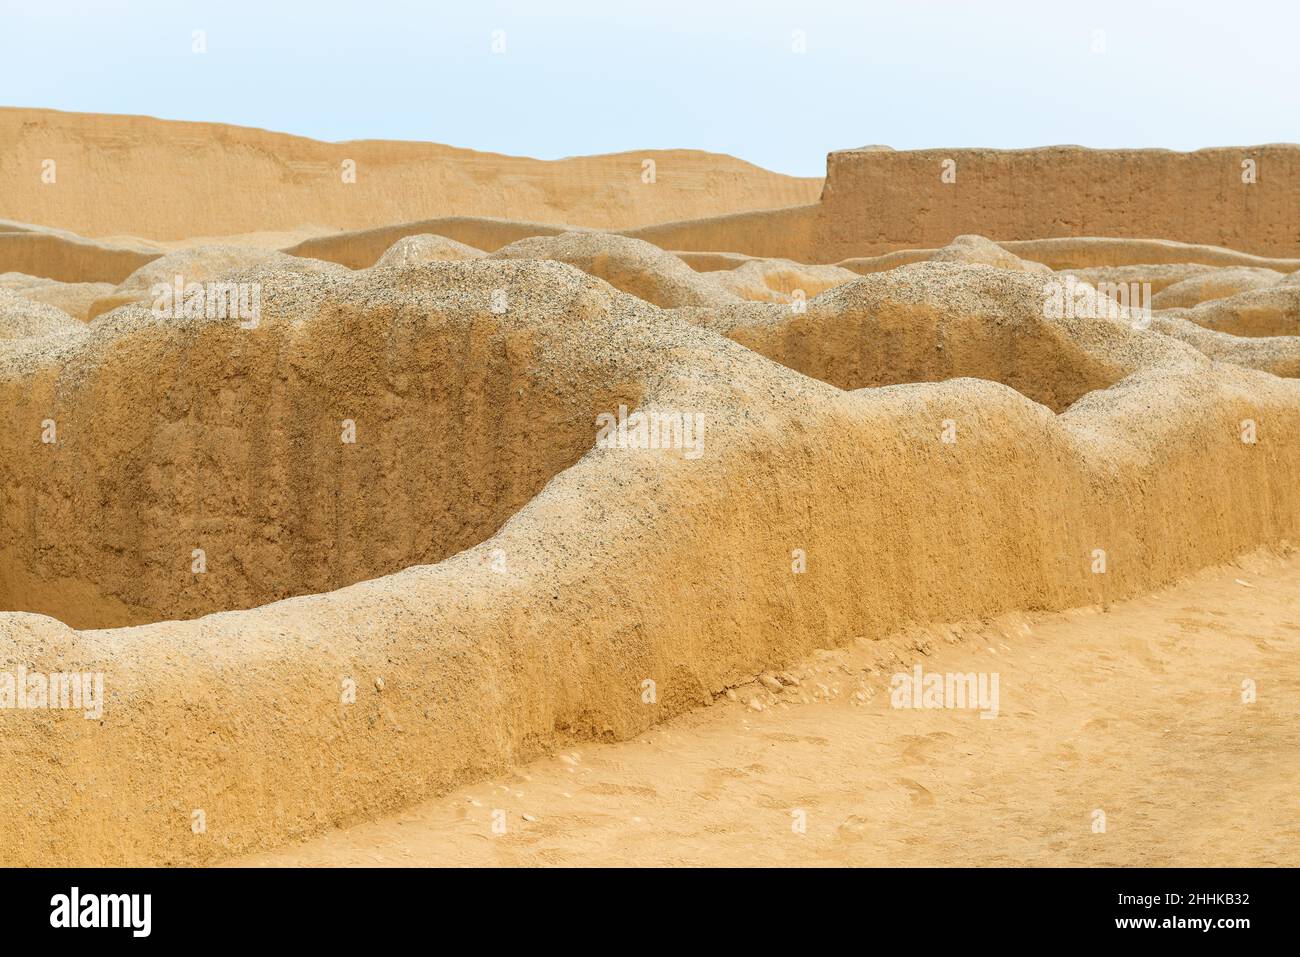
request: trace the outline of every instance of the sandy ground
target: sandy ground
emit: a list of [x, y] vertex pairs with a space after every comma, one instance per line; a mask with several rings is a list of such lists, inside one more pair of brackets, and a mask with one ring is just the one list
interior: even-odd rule
[[[1300, 553], [1283, 557], [1259, 555], [1199, 575], [1175, 588], [1118, 606], [1048, 615], [1016, 615], [972, 627], [940, 628], [842, 650], [821, 652], [792, 671], [802, 679], [760, 712], [748, 707], [752, 686], [628, 742], [583, 746], [379, 820], [332, 832], [307, 844], [232, 861], [244, 865], [1082, 865], [1295, 866], [1300, 858]], [[920, 662], [926, 672], [997, 672], [1001, 714], [987, 721], [972, 710], [896, 709], [890, 706], [889, 677]], [[1245, 680], [1255, 682], [1257, 701], [1243, 702]], [[493, 833], [494, 811], [504, 812], [505, 833]], [[1105, 833], [1096, 832], [1097, 810], [1105, 813]]]

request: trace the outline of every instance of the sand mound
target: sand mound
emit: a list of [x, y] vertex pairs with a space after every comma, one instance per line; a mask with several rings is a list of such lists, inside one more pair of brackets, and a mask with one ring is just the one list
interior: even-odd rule
[[678, 221], [620, 231], [623, 235], [644, 240], [666, 249], [700, 252], [728, 252], [760, 258], [785, 258], [808, 263], [824, 263], [841, 257], [825, 254], [818, 229], [821, 224], [819, 205], [801, 205]]
[[1209, 329], [1187, 319], [1187, 310], [1167, 310], [1153, 314], [1150, 323], [1151, 330], [1186, 343], [1211, 359], [1290, 378], [1300, 377], [1300, 337], [1293, 335], [1281, 335], [1249, 338]]
[[862, 275], [894, 269], [912, 263], [930, 261], [939, 250], [935, 249], [912, 249], [910, 250], [901, 250], [877, 256], [867, 257], [853, 257], [837, 263], [841, 267]]
[[1151, 304], [1154, 309], [1190, 307], [1206, 301], [1226, 298], [1242, 292], [1266, 288], [1277, 283], [1283, 278], [1283, 274], [1275, 270], [1250, 267], [1231, 267], [1213, 269], [1180, 281], [1169, 286], [1155, 295]]
[[[1120, 599], [1299, 533], [1300, 383], [1208, 359], [1192, 347], [1121, 321], [1043, 318], [1042, 276], [941, 261], [865, 276], [812, 299], [804, 313], [764, 302], [663, 311], [559, 262], [482, 260], [360, 272], [247, 268], [265, 288], [262, 324], [166, 318], [132, 305], [49, 347], [0, 352], [0, 607], [47, 611], [84, 628], [262, 607], [119, 629], [82, 631], [38, 614], [0, 613], [0, 657], [46, 671], [103, 671], [111, 703], [102, 722], [74, 715], [9, 725], [0, 761], [0, 816], [11, 864], [202, 862], [261, 848], [418, 799], [572, 740], [624, 738], [816, 648], [889, 633], [911, 622], [984, 618], [1022, 607], [1049, 609]], [[663, 448], [595, 441], [600, 418], [624, 407], [652, 414]], [[33, 451], [32, 422], [57, 421], [59, 443]], [[219, 825], [198, 836], [189, 827], [194, 807]], [[1258, 441], [1242, 442], [1243, 419], [1258, 423]], [[806, 554], [808, 574], [791, 574], [795, 553]], [[1109, 557], [1105, 575], [1092, 571], [1099, 548]]]
[[86, 319], [90, 320], [124, 305], [153, 301], [155, 287], [164, 286], [174, 288], [179, 280], [181, 287], [194, 283], [208, 283], [224, 279], [237, 272], [255, 267], [305, 273], [329, 273], [341, 271], [339, 265], [271, 250], [248, 247], [216, 245], [191, 247], [166, 254], [143, 265], [128, 276], [110, 293], [93, 301], [87, 310]]
[[91, 304], [97, 299], [111, 293], [115, 287], [109, 283], [69, 283], [12, 272], [0, 274], [0, 287], [9, 289], [28, 299], [56, 307], [75, 318], [85, 320]]
[[1071, 275], [1095, 287], [1105, 283], [1113, 286], [1148, 285], [1153, 295], [1176, 284], [1214, 271], [1218, 267], [1192, 263], [1175, 263], [1135, 264], [1117, 266], [1097, 266], [1085, 268], [1067, 268], [1059, 270], [1061, 277]]
[[[415, 142], [367, 141], [329, 143], [246, 127], [0, 107], [0, 138], [13, 169], [39, 169], [46, 158], [59, 157], [58, 190], [51, 190], [36, 177], [14, 177], [7, 184], [0, 215], [44, 222], [89, 235], [122, 234], [164, 240], [293, 229], [309, 223], [336, 229], [361, 229], [437, 216], [492, 216], [603, 228], [624, 228], [746, 209], [758, 209], [812, 202], [821, 190], [821, 178], [797, 178], [774, 173], [726, 155], [690, 150], [653, 150], [546, 161]], [[195, 203], [195, 183], [220, 202]], [[653, 162], [654, 182], [643, 182], [647, 161]], [[0, 262], [0, 270], [23, 268]]]
[[674, 250], [673, 254], [695, 270], [701, 272], [710, 272], [736, 269], [755, 258], [743, 254], [720, 252], [700, 252], [678, 251]]
[[724, 305], [737, 299], [708, 276], [698, 273], [671, 254], [647, 242], [611, 234], [591, 232], [569, 232], [554, 237], [534, 237], [517, 241], [494, 252], [488, 258], [496, 260], [549, 260], [571, 264], [588, 274], [602, 279], [619, 289], [655, 305], [667, 308]]
[[8, 289], [0, 288], [0, 339], [9, 340], [62, 334], [82, 330], [82, 324], [62, 310], [52, 306], [33, 301]]
[[709, 278], [723, 289], [744, 300], [783, 303], [807, 299], [857, 278], [857, 273], [835, 266], [798, 264], [788, 260], [748, 259], [739, 266], [730, 270], [709, 272]]
[[1165, 310], [1162, 315], [1184, 319], [1204, 328], [1241, 337], [1300, 336], [1300, 284], [1275, 283], [1267, 287], [1201, 303], [1193, 308]]
[[355, 269], [367, 268], [376, 264], [379, 258], [397, 242], [409, 236], [434, 234], [479, 250], [491, 252], [525, 237], [560, 235], [566, 228], [524, 221], [481, 217], [446, 217], [372, 229], [353, 231], [311, 238], [285, 249], [288, 254], [333, 262]]
[[1106, 388], [1145, 363], [1154, 364], [1168, 356], [1188, 356], [1168, 343], [1141, 338], [1126, 323], [1104, 319], [1044, 319], [1042, 279], [1021, 272], [986, 266], [941, 262], [916, 264], [859, 278], [814, 299], [802, 315], [777, 307], [722, 309], [701, 321], [759, 353], [844, 390], [971, 377], [1003, 383], [1060, 413], [1085, 393]]
[[418, 265], [433, 262], [448, 262], [463, 261], [481, 258], [485, 255], [484, 251], [448, 238], [432, 234], [416, 234], [399, 239], [382, 255], [375, 265], [380, 268], [396, 266]]
[[1051, 273], [1050, 268], [1041, 263], [1022, 259], [982, 236], [971, 234], [955, 237], [952, 243], [935, 252], [929, 259], [938, 262], [958, 262], [987, 265], [1002, 269], [1043, 274]]
[[286, 254], [278, 251], [245, 247], [217, 245], [213, 246], [195, 246], [167, 254], [137, 269], [117, 286], [117, 291], [122, 293], [136, 291], [146, 292], [155, 285], [173, 283], [178, 274], [187, 282], [206, 282], [236, 271], [253, 267], [305, 273], [336, 273], [342, 271], [334, 264]]

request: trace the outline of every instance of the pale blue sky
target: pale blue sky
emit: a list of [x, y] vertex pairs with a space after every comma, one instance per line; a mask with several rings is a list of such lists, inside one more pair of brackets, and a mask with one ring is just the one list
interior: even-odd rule
[[[636, 149], [687, 147], [727, 152], [782, 172], [820, 176], [829, 150], [879, 143], [901, 148], [952, 146], [1017, 147], [1069, 143], [1098, 147], [1164, 147], [1176, 149], [1300, 140], [1300, 4], [1293, 0], [1250, 2], [1187, 0], [1071, 3], [934, 0], [764, 2], [539, 0], [534, 3], [458, 2], [186, 2], [182, 0], [0, 0], [0, 104], [236, 123], [332, 140], [371, 138], [415, 139], [542, 158]], [[195, 29], [206, 30], [207, 53], [191, 52]], [[806, 32], [806, 54], [791, 51], [794, 30]], [[492, 31], [505, 31], [506, 51], [492, 54]], [[1092, 53], [1095, 30], [1104, 31], [1105, 53]]]

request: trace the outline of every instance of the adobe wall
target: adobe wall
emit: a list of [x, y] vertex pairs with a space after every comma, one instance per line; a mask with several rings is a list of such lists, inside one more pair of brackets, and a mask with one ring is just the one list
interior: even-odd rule
[[[813, 251], [817, 261], [830, 261], [910, 247], [942, 246], [962, 233], [978, 233], [998, 241], [1078, 236], [1177, 238], [1184, 242], [1224, 246], [1265, 256], [1300, 257], [1300, 145], [1211, 148], [1187, 153], [1159, 150], [1093, 150], [1080, 147], [1053, 147], [1023, 150], [959, 149], [900, 151], [873, 149], [830, 153]], [[1242, 161], [1255, 160], [1256, 182], [1244, 183]], [[955, 182], [942, 181], [946, 160], [954, 163]]]

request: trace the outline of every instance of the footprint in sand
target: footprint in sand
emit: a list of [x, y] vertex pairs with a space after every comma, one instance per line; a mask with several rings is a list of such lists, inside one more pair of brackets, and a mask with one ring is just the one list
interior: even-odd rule
[[929, 806], [935, 804], [935, 798], [929, 790], [916, 781], [906, 778], [898, 778], [895, 782], [908, 789], [912, 804], [916, 806]]

